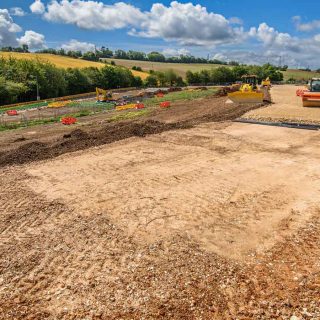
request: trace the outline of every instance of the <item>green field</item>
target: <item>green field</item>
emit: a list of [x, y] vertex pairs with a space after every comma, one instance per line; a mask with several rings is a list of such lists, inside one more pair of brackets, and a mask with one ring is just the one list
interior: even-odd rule
[[[193, 72], [215, 68], [216, 68], [222, 65], [208, 64], [190, 64], [168, 63], [156, 62], [144, 61], [128, 60], [116, 59], [105, 59], [109, 62], [113, 60], [117, 65], [124, 66], [131, 69], [134, 66], [141, 67], [144, 71], [148, 72], [149, 70], [162, 71], [171, 70], [175, 71], [179, 75], [185, 78], [186, 72], [189, 70]], [[290, 69], [287, 71], [283, 72], [284, 76], [284, 80], [289, 80], [287, 79], [293, 78], [297, 80], [307, 80], [313, 77], [320, 77], [320, 74], [315, 72], [310, 72], [298, 70]]]
[[113, 60], [116, 64], [120, 66], [124, 66], [130, 69], [134, 66], [141, 67], [144, 71], [149, 72], [149, 70], [160, 71], [172, 70], [176, 72], [179, 76], [185, 77], [187, 71], [189, 70], [193, 72], [214, 68], [221, 66], [222, 65], [208, 64], [191, 64], [169, 63], [156, 62], [144, 61], [129, 60], [115, 59], [105, 59], [109, 62]]
[[320, 73], [314, 72], [316, 71], [310, 71], [312, 72], [297, 70], [290, 69], [285, 72], [283, 72], [284, 76], [284, 80], [287, 80], [291, 78], [298, 80], [306, 80], [306, 81], [313, 77], [320, 77]]

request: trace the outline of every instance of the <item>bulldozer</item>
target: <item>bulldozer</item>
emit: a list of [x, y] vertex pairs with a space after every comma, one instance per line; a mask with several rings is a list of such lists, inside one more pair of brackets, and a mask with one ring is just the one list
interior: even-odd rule
[[302, 99], [303, 107], [320, 107], [320, 78], [312, 78], [309, 83], [307, 91], [302, 91], [301, 95]]
[[238, 104], [257, 103], [263, 103], [264, 99], [264, 93], [259, 91], [258, 88], [257, 83], [258, 83], [256, 75], [245, 75], [243, 76], [242, 77], [242, 84], [239, 90], [228, 94], [228, 98], [233, 102]]
[[107, 92], [106, 90], [100, 88], [96, 88], [96, 98], [97, 102], [107, 102], [112, 101], [112, 94]]

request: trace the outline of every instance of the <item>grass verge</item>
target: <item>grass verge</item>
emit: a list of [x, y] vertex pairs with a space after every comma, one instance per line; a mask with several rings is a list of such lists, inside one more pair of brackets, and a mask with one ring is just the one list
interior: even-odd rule
[[173, 92], [165, 95], [165, 96], [161, 98], [156, 98], [158, 97], [148, 99], [143, 102], [148, 106], [158, 104], [162, 102], [167, 101], [174, 102], [182, 100], [191, 100], [199, 98], [203, 98], [216, 94], [218, 90], [214, 88], [215, 89], [201, 90], [196, 90], [194, 91], [190, 90], [186, 90], [177, 92]]

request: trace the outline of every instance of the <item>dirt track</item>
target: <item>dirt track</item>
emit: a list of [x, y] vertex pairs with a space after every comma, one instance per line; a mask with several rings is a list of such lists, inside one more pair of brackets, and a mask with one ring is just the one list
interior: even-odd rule
[[[320, 319], [320, 213], [319, 209], [320, 169], [319, 132], [259, 126], [227, 122], [215, 123], [201, 123], [210, 116], [202, 115], [188, 124], [191, 128], [164, 130], [152, 135], [133, 134], [130, 138], [104, 145], [96, 145], [40, 162], [1, 168], [0, 223], [0, 319], [270, 319], [290, 319], [294, 314], [300, 319]], [[63, 140], [92, 141], [86, 137], [93, 133], [80, 131]], [[224, 114], [235, 115], [238, 110], [229, 110]], [[47, 141], [49, 150], [54, 142]], [[7, 155], [17, 151], [13, 148]]]

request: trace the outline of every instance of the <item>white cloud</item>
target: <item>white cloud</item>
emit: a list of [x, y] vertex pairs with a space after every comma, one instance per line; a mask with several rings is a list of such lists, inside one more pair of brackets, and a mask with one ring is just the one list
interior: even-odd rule
[[33, 50], [34, 49], [40, 49], [45, 47], [45, 39], [44, 35], [38, 33], [30, 30], [29, 30], [25, 32], [24, 36], [18, 39], [19, 44], [21, 45], [25, 44], [28, 45], [29, 49]]
[[237, 24], [241, 25], [243, 24], [243, 20], [237, 17], [231, 17], [229, 20], [229, 22], [233, 24]]
[[188, 49], [184, 48], [177, 49], [173, 48], [168, 48], [162, 51], [162, 53], [167, 57], [179, 57], [181, 55], [190, 55], [190, 51]]
[[68, 43], [64, 44], [60, 47], [63, 47], [61, 48], [67, 51], [79, 51], [83, 52], [94, 51], [95, 49], [95, 45], [91, 43], [83, 42], [81, 42], [77, 40], [71, 39]]
[[214, 59], [222, 61], [228, 61], [230, 60], [227, 55], [224, 55], [226, 54], [219, 52], [221, 53], [217, 53], [213, 55], [212, 59]]
[[10, 8], [10, 14], [13, 16], [21, 16], [19, 17], [25, 16], [25, 13], [22, 8], [18, 7], [12, 7], [14, 8]]
[[45, 11], [45, 5], [40, 1], [42, 0], [36, 0], [30, 5], [30, 9], [32, 13], [37, 14], [43, 14]]
[[294, 37], [287, 33], [282, 33], [271, 27], [265, 23], [261, 23], [258, 28], [251, 28], [249, 32], [250, 36], [255, 38], [259, 41], [262, 42], [265, 47], [270, 48], [276, 49], [280, 51], [286, 50], [291, 52], [295, 52], [297, 53], [302, 51], [301, 43], [301, 39]]
[[[132, 5], [122, 2], [118, 2], [111, 5], [107, 5], [101, 2], [81, 0], [52, 0], [47, 6], [43, 16], [48, 21], [77, 25], [79, 28], [93, 30], [110, 30], [126, 28], [130, 29], [129, 34], [135, 36], [151, 38], [160, 38], [170, 41], [175, 41], [181, 44], [210, 46], [214, 45], [241, 42], [246, 36], [242, 27], [234, 27], [234, 24], [241, 24], [240, 18], [232, 18], [230, 21], [222, 15], [211, 12], [208, 12], [207, 8], [200, 5], [194, 5], [191, 3], [180, 3], [174, 0], [168, 7], [160, 3], [153, 4], [150, 11], [143, 12], [138, 8]], [[31, 10], [36, 13], [43, 12], [43, 6], [42, 1], [38, 0], [31, 5]], [[41, 4], [41, 10], [35, 10], [36, 7]]]
[[54, 0], [47, 6], [47, 10], [44, 16], [45, 19], [52, 22], [58, 22], [75, 25], [82, 29], [103, 30], [111, 30], [123, 28], [130, 26], [138, 26], [140, 22], [144, 17], [143, 13], [138, 9], [131, 5], [121, 2], [116, 3], [113, 5], [106, 5], [101, 2], [92, 1], [74, 0], [69, 1], [67, 0], [58, 1]]
[[21, 32], [22, 30], [20, 26], [14, 23], [14, 22], [7, 9], [0, 9], [0, 47], [9, 46], [16, 46], [18, 43], [16, 37], [16, 33]]
[[184, 45], [199, 45], [208, 46], [221, 44], [232, 43], [243, 40], [244, 34], [242, 28], [233, 28], [228, 20], [222, 15], [207, 11], [206, 7], [199, 5], [194, 5], [190, 3], [183, 4], [173, 0], [169, 7], [159, 3], [153, 4], [151, 11], [145, 13], [146, 18], [141, 23], [139, 30], [134, 30], [129, 34], [143, 37], [152, 38], [161, 38], [170, 41], [176, 41]]
[[295, 25], [297, 30], [305, 32], [309, 32], [318, 29], [320, 29], [320, 20], [314, 20], [310, 22], [306, 23], [302, 23], [301, 21], [301, 17], [300, 16], [296, 16], [292, 18], [292, 19]]

